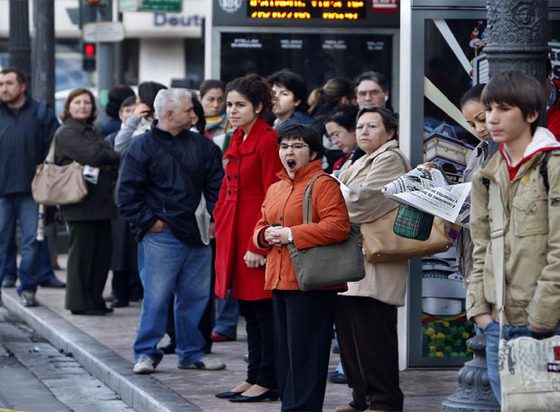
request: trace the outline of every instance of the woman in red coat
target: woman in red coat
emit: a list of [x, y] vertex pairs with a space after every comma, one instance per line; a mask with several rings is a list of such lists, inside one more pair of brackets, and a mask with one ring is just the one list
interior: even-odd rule
[[232, 297], [238, 299], [240, 312], [246, 321], [249, 360], [247, 380], [228, 391], [219, 393], [217, 397], [226, 398], [234, 402], [252, 402], [277, 399], [273, 354], [273, 330], [271, 292], [264, 290], [265, 252], [254, 246], [252, 240], [253, 229], [260, 216], [260, 208], [269, 186], [278, 180], [276, 175], [282, 168], [278, 153], [275, 131], [262, 118], [263, 113], [269, 110], [272, 104], [272, 92], [270, 86], [261, 76], [248, 75], [234, 80], [226, 86], [226, 110], [229, 121], [236, 129], [231, 138], [230, 145], [224, 155], [225, 174], [217, 204], [214, 211], [214, 218], [216, 226], [216, 295], [225, 298], [228, 289], [232, 289]]

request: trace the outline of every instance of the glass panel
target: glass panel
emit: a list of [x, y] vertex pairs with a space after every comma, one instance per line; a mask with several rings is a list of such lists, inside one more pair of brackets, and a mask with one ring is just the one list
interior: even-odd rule
[[365, 70], [375, 70], [390, 75], [392, 71], [392, 36], [371, 34], [333, 34], [249, 33], [221, 33], [221, 79], [226, 82], [247, 73], [258, 73], [266, 76], [287, 66], [299, 73], [307, 80], [309, 90], [323, 84], [327, 79], [337, 76], [352, 78]]

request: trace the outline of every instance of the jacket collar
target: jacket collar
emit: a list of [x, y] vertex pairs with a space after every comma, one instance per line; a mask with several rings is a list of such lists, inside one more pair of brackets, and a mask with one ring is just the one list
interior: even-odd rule
[[343, 182], [347, 182], [352, 180], [365, 168], [369, 167], [373, 160], [378, 156], [383, 153], [398, 147], [398, 140], [393, 139], [381, 145], [377, 150], [370, 154], [365, 154], [357, 160], [340, 174], [339, 177]]
[[496, 181], [501, 181], [507, 178], [509, 182], [510, 169], [516, 169], [515, 178], [510, 181], [516, 180], [524, 176], [531, 167], [542, 158], [544, 152], [556, 150], [560, 150], [560, 144], [551, 132], [547, 128], [538, 127], [536, 130], [532, 140], [525, 150], [524, 156], [516, 166], [509, 163], [509, 158], [505, 150], [503, 145], [500, 145], [499, 152], [495, 154], [488, 162], [486, 166], [481, 171], [481, 175], [489, 179]]
[[152, 121], [151, 127], [151, 131], [154, 136], [157, 137], [167, 140], [177, 139], [175, 138], [181, 137], [183, 138], [188, 137], [189, 133], [190, 133], [189, 130], [185, 130], [178, 134], [179, 135], [173, 136], [172, 134], [157, 127], [158, 120], [157, 119]]
[[63, 121], [64, 126], [65, 125], [71, 126], [76, 129], [77, 129], [81, 132], [88, 128], [92, 128], [94, 127], [90, 124], [85, 123], [71, 117]]
[[[321, 159], [311, 161], [311, 162], [301, 168], [296, 170], [293, 182], [307, 181], [314, 176], [323, 173], [321, 165]], [[279, 179], [290, 183], [293, 181], [289, 176], [284, 168], [276, 174], [279, 178]]]
[[231, 139], [230, 146], [231, 150], [226, 154], [236, 158], [253, 152], [254, 152], [258, 144], [260, 136], [264, 130], [272, 129], [260, 116], [253, 125], [245, 140], [243, 140], [244, 132], [241, 128], [237, 128], [233, 134]]

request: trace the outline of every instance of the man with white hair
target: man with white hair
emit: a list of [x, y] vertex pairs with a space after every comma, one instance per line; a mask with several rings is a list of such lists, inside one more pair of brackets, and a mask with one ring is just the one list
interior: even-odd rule
[[127, 220], [139, 242], [138, 251], [140, 277], [144, 288], [144, 294], [140, 323], [134, 345], [135, 364], [133, 371], [138, 374], [152, 373], [162, 358], [164, 352], [156, 347], [165, 334], [169, 300], [173, 293], [178, 367], [182, 369], [218, 370], [225, 367], [224, 363], [203, 352], [205, 341], [199, 330], [198, 325], [209, 299], [212, 254], [211, 247], [202, 243], [194, 213], [203, 193], [206, 200], [208, 212], [212, 214], [219, 192], [223, 171], [219, 147], [196, 133], [190, 131], [193, 107], [191, 94], [183, 89], [160, 90], [154, 101], [156, 118], [149, 131], [135, 138], [125, 155], [118, 184], [118, 206], [123, 217]]

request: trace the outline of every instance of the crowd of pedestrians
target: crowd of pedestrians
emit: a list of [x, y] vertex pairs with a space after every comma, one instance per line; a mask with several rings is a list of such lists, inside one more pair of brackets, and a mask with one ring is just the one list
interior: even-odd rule
[[[129, 86], [117, 85], [109, 92], [108, 121], [97, 127], [97, 104], [89, 89], [72, 90], [65, 103], [60, 126], [51, 109], [29, 97], [25, 78], [16, 68], [0, 71], [0, 175], [0, 203], [0, 279], [7, 288], [19, 281], [18, 294], [24, 306], [37, 306], [36, 287], [66, 287], [65, 307], [74, 315], [104, 316], [141, 298], [142, 307], [134, 348], [134, 374], [153, 374], [164, 356], [175, 352], [179, 369], [220, 370], [227, 366], [212, 354], [212, 343], [235, 341], [238, 315], [244, 317], [247, 334], [247, 378], [215, 396], [234, 403], [281, 400], [281, 411], [322, 411], [333, 335], [337, 338], [341, 361], [333, 376], [352, 388], [352, 399], [336, 411], [403, 411], [403, 394], [399, 386], [397, 308], [404, 305], [407, 288], [408, 261], [364, 264], [365, 278], [304, 293], [297, 281], [288, 245], [303, 249], [339, 243], [348, 238], [351, 226], [374, 222], [398, 206], [382, 194], [382, 187], [410, 170], [411, 165], [399, 147], [398, 115], [392, 110], [389, 83], [383, 74], [371, 71], [350, 79], [336, 77], [310, 92], [303, 77], [286, 68], [265, 78], [253, 73], [228, 82], [205, 79], [197, 91], [173, 88], [151, 81], [140, 83], [137, 95]], [[459, 269], [468, 281], [467, 313], [488, 336], [489, 380], [499, 401], [500, 385], [497, 369], [497, 338], [499, 329], [489, 244], [495, 210], [502, 209], [508, 222], [504, 235], [507, 248], [506, 337], [525, 336], [540, 338], [559, 333], [559, 304], [555, 217], [558, 142], [548, 130], [535, 127], [545, 104], [543, 86], [516, 71], [495, 76], [486, 87], [477, 86], [465, 93], [459, 106], [480, 140], [465, 171], [465, 181], [473, 181], [473, 206], [470, 230], [463, 230], [458, 241]], [[30, 189], [36, 166], [44, 160], [52, 142], [58, 166], [76, 162], [87, 167], [88, 194], [82, 202], [58, 207], [58, 218], [65, 221], [70, 234], [66, 286], [54, 276], [47, 241], [37, 240], [39, 214]], [[312, 180], [312, 223], [302, 221], [302, 203], [305, 189]], [[16, 226], [21, 232], [22, 256], [18, 271], [14, 270]], [[110, 269], [113, 273], [109, 306], [102, 294]], [[489, 135], [501, 145], [499, 152], [488, 161]], [[547, 186], [540, 183], [543, 161], [548, 169]], [[509, 193], [495, 199], [494, 193]], [[167, 333], [170, 342], [161, 345]]]

